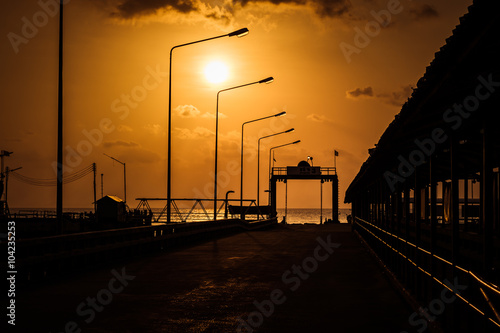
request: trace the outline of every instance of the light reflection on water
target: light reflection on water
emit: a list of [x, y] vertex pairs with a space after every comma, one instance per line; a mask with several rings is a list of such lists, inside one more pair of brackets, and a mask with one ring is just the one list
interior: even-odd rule
[[[321, 214], [321, 209], [306, 209], [288, 208], [287, 211], [287, 223], [318, 223], [319, 225]], [[351, 213], [351, 209], [344, 209], [340, 208], [339, 211], [339, 221], [342, 223], [347, 223], [347, 216]], [[325, 219], [332, 219], [332, 209], [322, 209], [322, 221], [325, 222]], [[285, 209], [278, 209], [278, 221], [281, 222], [285, 213]]]
[[[321, 214], [323, 222], [327, 219], [331, 219], [332, 209], [323, 209], [321, 213], [320, 209], [309, 209], [289, 208], [287, 211], [287, 223], [295, 224], [300, 223], [320, 223]], [[207, 209], [203, 210], [198, 208], [194, 208], [187, 222], [196, 221], [209, 220], [213, 219], [213, 209]], [[22, 209], [11, 209], [11, 213], [30, 213], [37, 212], [55, 215], [55, 210], [51, 209], [24, 208]], [[351, 209], [341, 209], [339, 211], [339, 221], [342, 223], [347, 223], [347, 215], [351, 214]], [[68, 208], [63, 211], [78, 213], [92, 211], [92, 208]], [[281, 222], [285, 213], [285, 209], [278, 209], [278, 222]], [[182, 207], [180, 210], [184, 218], [187, 214], [191, 209]], [[163, 209], [161, 208], [152, 208], [156, 218]], [[224, 210], [223, 208], [218, 216], [218, 219], [224, 219]], [[176, 215], [173, 220], [177, 220], [180, 218]]]

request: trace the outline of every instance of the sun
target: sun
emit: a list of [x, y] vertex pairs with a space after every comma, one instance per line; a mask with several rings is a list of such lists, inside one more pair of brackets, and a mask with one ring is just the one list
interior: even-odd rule
[[207, 64], [204, 71], [205, 75], [205, 76], [208, 81], [212, 83], [220, 83], [226, 80], [228, 76], [228, 70], [227, 66], [223, 63], [219, 61], [214, 61]]

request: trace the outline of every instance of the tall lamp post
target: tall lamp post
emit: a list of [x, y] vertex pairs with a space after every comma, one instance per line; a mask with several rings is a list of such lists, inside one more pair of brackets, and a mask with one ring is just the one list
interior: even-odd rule
[[257, 206], [260, 206], [260, 202], [259, 198], [260, 192], [260, 141], [263, 139], [282, 134], [287, 133], [293, 132], [294, 130], [294, 128], [292, 128], [285, 131], [280, 132], [265, 136], [262, 137], [258, 139], [258, 157], [257, 180]]
[[[296, 140], [296, 141], [285, 144], [284, 144], [270, 148], [269, 153], [269, 177], [271, 180], [271, 157], [273, 150], [290, 145], [297, 144], [301, 142], [300, 140]], [[271, 206], [275, 208], [276, 208], [276, 204], [274, 200], [269, 199], [270, 205]], [[271, 197], [272, 193], [270, 186], [269, 187], [269, 194]], [[286, 199], [285, 201], [285, 213], [286, 211]]]
[[241, 145], [240, 172], [240, 202], [241, 216], [240, 216], [243, 220], [243, 212], [242, 208], [243, 204], [243, 156], [244, 129], [244, 125], [254, 122], [274, 117], [277, 117], [286, 115], [286, 114], [285, 110], [281, 112], [274, 115], [264, 117], [244, 122], [242, 125], [241, 138]]
[[268, 84], [274, 81], [274, 77], [267, 77], [267, 78], [257, 81], [249, 83], [228, 88], [218, 91], [217, 95], [216, 108], [216, 119], [215, 142], [215, 161], [214, 192], [214, 222], [217, 218], [217, 177], [218, 179], [217, 172], [217, 167], [218, 159], [217, 161], [218, 151], [218, 113], [219, 97], [220, 93], [226, 91], [235, 89], [252, 85], [264, 83]]
[[227, 219], [228, 219], [228, 196], [230, 193], [234, 193], [234, 191], [232, 190], [230, 190], [226, 192], [225, 199], [225, 211], [224, 218]]
[[270, 148], [269, 153], [269, 175], [271, 175], [271, 154], [273, 150], [290, 145], [295, 144], [297, 144], [301, 142], [301, 140], [296, 140], [296, 141], [281, 145]]
[[124, 200], [125, 204], [127, 202], [126, 197], [126, 163], [122, 162], [115, 158], [104, 153], [104, 155], [119, 163], [123, 165], [124, 171]]
[[209, 38], [191, 42], [183, 44], [177, 45], [171, 48], [170, 52], [169, 71], [169, 92], [168, 115], [168, 126], [167, 135], [168, 139], [167, 154], [167, 222], [170, 223], [171, 213], [171, 131], [171, 103], [172, 71], [172, 60], [173, 50], [177, 48], [207, 41], [224, 37], [234, 37], [232, 36], [242, 37], [248, 34], [249, 30], [247, 28], [243, 28], [236, 31], [227, 34]]

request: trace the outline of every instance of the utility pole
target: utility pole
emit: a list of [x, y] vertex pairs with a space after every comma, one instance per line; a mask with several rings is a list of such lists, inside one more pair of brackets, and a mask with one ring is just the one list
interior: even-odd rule
[[[9, 214], [7, 203], [7, 199], [6, 182], [4, 184], [4, 179], [6, 179], [6, 175], [4, 171], [4, 157], [6, 157], [10, 156], [13, 152], [9, 152], [1, 149], [0, 154], [1, 165], [0, 168], [0, 216], [8, 216]], [[5, 200], [1, 200], [4, 192], [4, 185], [5, 187]], [[8, 169], [7, 167], [7, 171], [8, 173]]]
[[126, 201], [126, 163], [120, 161], [115, 158], [104, 153], [104, 155], [119, 163], [123, 165], [124, 169], [124, 202], [126, 203], [127, 199]]

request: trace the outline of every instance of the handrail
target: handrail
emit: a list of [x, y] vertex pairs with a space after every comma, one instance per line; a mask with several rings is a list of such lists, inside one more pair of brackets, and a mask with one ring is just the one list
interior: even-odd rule
[[[431, 253], [431, 252], [417, 246], [396, 235], [392, 234], [369, 222], [358, 217], [355, 216], [354, 223], [360, 226], [386, 246], [401, 256], [422, 272], [430, 277], [434, 281], [438, 283], [452, 292], [460, 299], [476, 311], [489, 320], [497, 326], [500, 327], [500, 323], [489, 317], [482, 311], [459, 294], [454, 291], [441, 281], [421, 267], [416, 263], [405, 255], [390, 245], [365, 227], [360, 222], [372, 227], [409, 245], [424, 253], [425, 253], [449, 265], [458, 269], [467, 274], [479, 283], [493, 292], [500, 295], [500, 291], [496, 285], [484, 280], [471, 271], [455, 265], [451, 262]], [[493, 313], [497, 313], [493, 307]]]
[[369, 222], [358, 217], [355, 217], [355, 219], [360, 221], [373, 227], [403, 242], [406, 244], [411, 246], [443, 262], [451, 266], [453, 266], [457, 269], [463, 272], [468, 274], [478, 282], [482, 284], [489, 289], [494, 292], [500, 295], [500, 289], [495, 285], [478, 277], [478, 275], [468, 270], [457, 265], [453, 265], [453, 263], [432, 253], [431, 252], [420, 247], [414, 244], [409, 242], [404, 239], [381, 228]]

